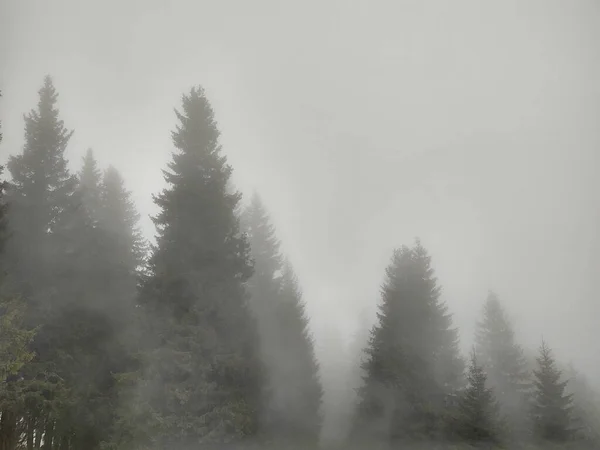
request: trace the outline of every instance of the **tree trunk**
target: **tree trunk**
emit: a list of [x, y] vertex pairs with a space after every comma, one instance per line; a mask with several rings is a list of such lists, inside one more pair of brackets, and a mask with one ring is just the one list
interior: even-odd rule
[[34, 438], [35, 420], [31, 415], [27, 420], [27, 450], [33, 450], [34, 442]]
[[46, 422], [44, 436], [43, 450], [52, 450], [53, 446], [54, 436], [54, 428], [55, 430], [54, 421], [50, 418], [48, 418]]
[[6, 409], [1, 412], [0, 427], [0, 450], [14, 450], [16, 443], [16, 430], [17, 426], [16, 421], [16, 414], [8, 409]]

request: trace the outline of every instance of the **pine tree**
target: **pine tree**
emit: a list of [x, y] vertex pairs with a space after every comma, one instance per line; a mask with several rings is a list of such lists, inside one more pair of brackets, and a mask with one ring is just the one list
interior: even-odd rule
[[172, 135], [176, 153], [164, 174], [168, 187], [154, 198], [160, 212], [154, 219], [158, 231], [157, 242], [149, 261], [149, 276], [143, 283], [140, 300], [147, 316], [145, 340], [150, 361], [148, 376], [141, 384], [148, 387], [145, 397], [152, 414], [160, 418], [162, 427], [154, 438], [157, 448], [168, 449], [202, 444], [239, 441], [256, 435], [263, 382], [255, 325], [248, 309], [244, 284], [252, 274], [247, 240], [240, 234], [236, 210], [241, 194], [227, 192], [227, 184], [232, 171], [221, 151], [218, 141], [219, 135], [212, 110], [202, 88], [195, 88], [183, 98], [182, 112], [176, 112], [179, 123]]
[[286, 350], [286, 355], [279, 363], [278, 373], [280, 377], [277, 382], [283, 395], [279, 396], [281, 416], [280, 425], [286, 439], [303, 446], [311, 445], [315, 446], [319, 439], [322, 421], [320, 411], [323, 393], [319, 377], [319, 367], [315, 356], [313, 340], [309, 328], [309, 323], [298, 282], [290, 263], [286, 260], [282, 272], [282, 281], [280, 293], [280, 304], [276, 309], [277, 314], [276, 319], [281, 331], [280, 336], [281, 347]]
[[502, 413], [508, 418], [508, 425], [513, 436], [523, 438], [529, 428], [526, 413], [530, 389], [530, 376], [522, 349], [515, 341], [513, 328], [498, 298], [494, 293], [490, 292], [484, 305], [482, 321], [478, 323], [475, 339], [475, 350], [479, 361], [488, 375], [489, 386], [493, 387], [500, 405]]
[[79, 188], [81, 191], [81, 199], [82, 203], [87, 210], [89, 215], [95, 219], [98, 217], [100, 208], [100, 199], [101, 193], [100, 188], [102, 175], [98, 167], [98, 165], [93, 153], [92, 149], [88, 149], [82, 161], [82, 167], [79, 173]]
[[538, 438], [544, 440], [558, 442], [564, 442], [570, 439], [573, 434], [571, 419], [572, 409], [572, 395], [564, 392], [569, 380], [561, 381], [562, 373], [556, 366], [551, 350], [546, 343], [542, 342], [537, 360], [537, 368], [534, 372], [534, 384], [535, 388], [533, 406], [534, 435]]
[[[279, 281], [281, 274], [283, 259], [280, 250], [280, 243], [276, 236], [276, 232], [274, 227], [271, 223], [265, 207], [258, 193], [254, 192], [250, 204], [242, 213], [241, 220], [243, 231], [247, 234], [251, 249], [251, 253], [254, 264], [254, 272], [248, 283], [249, 289], [257, 292], [261, 292], [262, 296], [270, 295], [279, 291]], [[269, 289], [272, 291], [265, 294], [260, 291]], [[261, 301], [257, 295], [253, 301]], [[264, 286], [258, 284], [264, 282]], [[271, 300], [263, 300], [268, 303]]]
[[[8, 205], [5, 198], [5, 194], [8, 183], [0, 178], [0, 418], [0, 450], [11, 450], [15, 447], [20, 436], [20, 432], [18, 427], [20, 416], [18, 412], [23, 406], [23, 392], [20, 388], [24, 387], [24, 383], [15, 384], [15, 379], [26, 364], [30, 362], [34, 356], [30, 349], [31, 342], [35, 334], [35, 330], [28, 330], [23, 325], [23, 319], [26, 312], [26, 305], [19, 296], [15, 295], [7, 273], [9, 266], [4, 251], [6, 242], [8, 238], [6, 217]], [[0, 177], [4, 167], [0, 166]], [[3, 137], [0, 132], [0, 143]]]
[[69, 204], [76, 185], [76, 178], [69, 173], [64, 153], [72, 133], [65, 128], [56, 105], [58, 95], [49, 76], [47, 76], [39, 93], [38, 107], [25, 116], [25, 145], [21, 154], [9, 158], [7, 166], [11, 174], [12, 180], [8, 197], [11, 206], [8, 217], [11, 237], [9, 249], [17, 263], [14, 268], [19, 280], [26, 283], [29, 293], [35, 296], [43, 292], [43, 286], [52, 283], [52, 277], [49, 270], [53, 262], [53, 244], [48, 235], [54, 231], [59, 217]]
[[439, 300], [440, 290], [430, 265], [430, 257], [418, 241], [413, 248], [403, 247], [395, 252], [391, 263], [386, 270], [386, 281], [382, 289], [382, 301], [378, 315], [378, 322], [374, 328], [366, 352], [367, 356], [364, 364], [365, 382], [360, 394], [357, 431], [374, 432], [377, 439], [389, 440], [439, 437], [443, 425], [445, 396], [460, 387], [464, 364], [459, 355], [457, 330], [452, 327], [452, 320], [444, 304]]
[[27, 389], [26, 408], [17, 401], [12, 403], [8, 416], [17, 423], [26, 423], [24, 433], [29, 446], [39, 445], [42, 439], [47, 447], [98, 449], [114, 419], [110, 406], [115, 398], [114, 373], [120, 370], [127, 355], [117, 335], [116, 317], [124, 324], [128, 319], [123, 308], [124, 300], [114, 289], [114, 261], [107, 257], [108, 237], [98, 223], [100, 186], [96, 163], [91, 152], [85, 157], [80, 179], [70, 174], [64, 153], [71, 134], [60, 119], [56, 105], [57, 95], [50, 78], [46, 77], [37, 110], [33, 111], [25, 118], [26, 140], [22, 154], [10, 158], [8, 164], [13, 180], [9, 193], [10, 207], [8, 216], [11, 233], [8, 256], [11, 273], [19, 283], [18, 288], [27, 303], [26, 325], [40, 327], [31, 346], [37, 357], [23, 367], [12, 392]]
[[600, 446], [600, 393], [593, 388], [586, 376], [578, 371], [570, 364], [568, 371], [569, 376], [567, 385], [565, 391], [568, 395], [572, 395], [573, 404], [572, 415], [572, 428], [575, 432], [575, 439], [583, 441], [591, 445]]
[[[4, 384], [7, 378], [18, 373], [24, 365], [32, 359], [34, 355], [28, 348], [34, 335], [34, 331], [26, 330], [22, 327], [22, 323], [25, 307], [24, 303], [10, 293], [6, 276], [6, 268], [4, 263], [4, 258], [0, 257], [0, 386]], [[7, 207], [4, 196], [7, 185], [6, 181], [0, 179], [0, 256], [3, 252], [5, 242], [8, 237], [6, 233], [6, 215]], [[3, 167], [0, 165], [0, 177], [3, 173]], [[0, 144], [2, 140], [2, 133], [0, 133]], [[1, 392], [0, 399], [5, 394]]]
[[[50, 446], [53, 439], [67, 439], [67, 434], [57, 436], [55, 432], [61, 424], [66, 424], [66, 404], [73, 398], [68, 396], [66, 383], [59, 373], [66, 373], [70, 356], [65, 350], [63, 338], [70, 323], [59, 306], [65, 298], [58, 285], [66, 280], [59, 280], [65, 258], [58, 230], [64, 212], [70, 208], [77, 179], [69, 173], [64, 153], [72, 133], [65, 128], [56, 105], [58, 95], [49, 76], [40, 90], [38, 106], [25, 117], [25, 145], [21, 154], [10, 157], [7, 165], [13, 179], [6, 196], [10, 207], [7, 211], [7, 221], [10, 238], [6, 245], [5, 262], [14, 294], [26, 302], [24, 324], [27, 329], [39, 328], [30, 349], [36, 356], [31, 362], [23, 366], [18, 375], [7, 384], [7, 388], [13, 395], [10, 401], [4, 402], [2, 416], [6, 418], [6, 426], [2, 438], [3, 443], [17, 442], [20, 432], [24, 434], [28, 446], [32, 446], [46, 434], [45, 442]], [[26, 396], [17, 393], [27, 392]]]
[[[72, 447], [95, 449], [104, 443], [117, 420], [113, 407], [120, 394], [116, 378], [129, 371], [134, 364], [129, 329], [133, 324], [137, 279], [137, 264], [135, 242], [121, 238], [135, 234], [135, 212], [121, 183], [109, 187], [109, 195], [92, 153], [88, 152], [84, 160], [78, 186], [72, 198], [71, 207], [64, 212], [57, 223], [55, 235], [64, 250], [60, 273], [65, 283], [56, 285], [66, 300], [62, 304], [63, 319], [71, 323], [65, 334], [59, 334], [69, 358], [63, 369], [63, 378], [69, 380], [74, 400], [69, 409], [69, 420], [75, 419], [70, 431]], [[123, 214], [119, 217], [109, 214], [120, 208]]]
[[499, 407], [494, 394], [493, 389], [486, 386], [487, 376], [482, 366], [478, 364], [475, 352], [472, 354], [467, 376], [468, 384], [460, 399], [458, 406], [458, 424], [457, 428], [459, 436], [464, 440], [473, 444], [498, 442], [501, 438]]
[[244, 229], [249, 239], [254, 261], [254, 273], [247, 285], [252, 299], [250, 303], [257, 320], [261, 341], [261, 353], [269, 378], [269, 388], [264, 403], [268, 405], [264, 420], [267, 435], [281, 443], [285, 442], [306, 445], [316, 445], [321, 429], [320, 410], [322, 392], [314, 350], [300, 291], [290, 263], [284, 261], [279, 249], [279, 242], [260, 197], [255, 193], [250, 204], [242, 215]]
[[[131, 410], [137, 407], [132, 391], [137, 388], [136, 384], [142, 362], [139, 358], [137, 345], [140, 341], [136, 308], [137, 288], [140, 267], [143, 263], [145, 245], [138, 227], [139, 216], [122, 177], [114, 167], [110, 166], [103, 174], [102, 179], [98, 187], [99, 191], [97, 213], [94, 219], [96, 236], [100, 239], [94, 275], [102, 311], [110, 321], [111, 333], [106, 342], [106, 354], [103, 359], [105, 363], [101, 370], [108, 370], [107, 385], [104, 389], [105, 396], [100, 405], [106, 405], [109, 415], [104, 417], [104, 426], [100, 437], [103, 446], [110, 448], [117, 447], [125, 441], [126, 434], [132, 430], [130, 420], [138, 416]], [[152, 426], [149, 417], [144, 417], [145, 424]], [[136, 437], [135, 441], [139, 442], [142, 438]], [[95, 162], [88, 165], [95, 167]]]
[[144, 262], [147, 245], [138, 226], [140, 216], [131, 197], [131, 193], [126, 189], [124, 179], [115, 167], [109, 166], [104, 173], [101, 188], [101, 213], [99, 217], [101, 227], [112, 237], [115, 244], [114, 251], [119, 253], [117, 260], [121, 262], [129, 273], [135, 273]]

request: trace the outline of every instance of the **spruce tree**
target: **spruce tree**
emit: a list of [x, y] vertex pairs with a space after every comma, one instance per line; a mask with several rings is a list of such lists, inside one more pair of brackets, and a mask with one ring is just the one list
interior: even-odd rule
[[[67, 250], [62, 266], [62, 276], [66, 282], [60, 291], [69, 302], [63, 304], [63, 315], [71, 324], [70, 330], [62, 337], [70, 357], [68, 369], [63, 377], [74, 380], [69, 384], [76, 399], [69, 412], [75, 418], [71, 441], [73, 446], [95, 449], [105, 442], [117, 419], [113, 410], [119, 394], [116, 379], [120, 374], [129, 371], [133, 363], [132, 348], [128, 329], [133, 325], [137, 278], [134, 242], [121, 238], [135, 233], [135, 223], [113, 217], [108, 214], [119, 207], [135, 218], [133, 204], [126, 202], [128, 194], [120, 183], [110, 189], [123, 195], [114, 200], [112, 194], [107, 196], [105, 186], [92, 153], [88, 151], [80, 173], [79, 184], [73, 196], [72, 207], [62, 214], [56, 234]], [[76, 335], [77, 339], [72, 341], [72, 335]], [[125, 202], [119, 206], [118, 201]]]
[[32, 297], [37, 297], [44, 292], [43, 286], [53, 282], [49, 269], [55, 261], [53, 253], [56, 248], [49, 236], [55, 229], [60, 215], [69, 206], [76, 184], [76, 178], [70, 174], [64, 153], [73, 132], [66, 129], [63, 122], [59, 117], [59, 111], [56, 105], [58, 95], [49, 76], [45, 76], [43, 87], [39, 91], [39, 100], [37, 108], [25, 116], [25, 144], [21, 154], [10, 157], [7, 164], [12, 180], [8, 197], [11, 206], [8, 216], [11, 238], [8, 248], [17, 262], [14, 269], [19, 279]]
[[[9, 157], [7, 166], [13, 178], [6, 197], [10, 207], [6, 213], [10, 238], [6, 245], [5, 262], [15, 291], [26, 303], [24, 322], [26, 328], [39, 328], [30, 349], [37, 355], [31, 362], [25, 365], [9, 386], [11, 393], [27, 390], [26, 403], [23, 395], [15, 396], [1, 414], [7, 418], [7, 434], [3, 438], [7, 442], [15, 441], [19, 423], [27, 424], [23, 432], [28, 445], [32, 445], [44, 435], [49, 446], [53, 440], [67, 439], [71, 430], [66, 427], [68, 414], [66, 405], [74, 398], [67, 395], [67, 381], [62, 375], [68, 376], [71, 356], [64, 346], [66, 338], [76, 341], [77, 337], [66, 335], [71, 323], [60, 307], [66, 296], [61, 291], [71, 280], [61, 279], [67, 249], [58, 237], [62, 216], [71, 206], [77, 179], [69, 173], [64, 153], [72, 133], [65, 128], [56, 105], [58, 95], [49, 76], [40, 89], [38, 107], [25, 116], [25, 144], [21, 154]], [[61, 436], [56, 435], [62, 426]]]
[[[5, 193], [7, 182], [0, 178], [0, 386], [4, 385], [8, 377], [17, 374], [24, 365], [32, 359], [34, 355], [29, 349], [29, 345], [34, 335], [34, 331], [26, 330], [22, 327], [25, 305], [19, 298], [10, 293], [6, 272], [7, 268], [4, 262], [3, 253], [5, 242], [8, 238], [6, 231], [6, 217], [7, 205], [5, 199]], [[0, 166], [0, 177], [3, 175], [3, 166]], [[4, 392], [0, 392], [0, 399], [4, 396]], [[0, 144], [2, 141], [2, 135], [0, 131]], [[0, 411], [5, 409], [0, 407]]]
[[570, 364], [568, 371], [568, 383], [565, 390], [566, 393], [572, 395], [573, 404], [572, 415], [572, 422], [575, 438], [594, 446], [600, 447], [600, 393], [594, 389], [586, 376], [578, 371]]
[[88, 149], [82, 161], [82, 166], [78, 176], [79, 180], [78, 186], [81, 191], [81, 200], [83, 205], [93, 219], [97, 219], [100, 208], [100, 199], [101, 193], [100, 188], [102, 175], [98, 167], [98, 165], [93, 153], [92, 149]]
[[404, 247], [394, 252], [392, 261], [386, 270], [386, 280], [382, 289], [382, 301], [378, 315], [378, 322], [373, 329], [366, 352], [364, 385], [360, 390], [357, 433], [375, 433], [375, 439], [394, 440], [440, 437], [441, 430], [445, 428], [444, 405], [446, 396], [461, 386], [463, 362], [459, 355], [457, 330], [452, 327], [452, 320], [444, 304], [439, 300], [440, 290], [430, 264], [430, 257], [418, 241], [413, 248]]
[[154, 200], [160, 211], [154, 219], [158, 232], [157, 243], [149, 260], [149, 275], [142, 285], [140, 301], [147, 316], [146, 343], [150, 366], [142, 385], [148, 388], [145, 397], [148, 407], [159, 418], [162, 426], [154, 440], [156, 448], [169, 449], [212, 443], [234, 442], [256, 436], [263, 384], [255, 325], [248, 308], [244, 284], [252, 274], [248, 243], [241, 234], [235, 210], [240, 200], [240, 193], [227, 193], [227, 184], [232, 172], [218, 142], [219, 134], [212, 109], [201, 87], [197, 87], [183, 97], [182, 110], [176, 112], [179, 123], [172, 135], [176, 150], [164, 175], [168, 186]]
[[478, 364], [477, 358], [474, 351], [472, 354], [467, 376], [468, 384], [459, 401], [458, 408], [458, 424], [457, 428], [458, 434], [463, 440], [473, 444], [488, 443], [498, 442], [501, 438], [499, 407], [492, 388], [487, 386], [487, 376], [482, 366]]
[[[0, 178], [0, 418], [0, 450], [11, 450], [17, 446], [21, 433], [19, 427], [21, 416], [20, 411], [23, 406], [23, 387], [29, 387], [21, 382], [18, 387], [16, 381], [23, 367], [33, 359], [34, 355], [30, 349], [30, 345], [36, 330], [28, 330], [23, 325], [23, 319], [26, 312], [26, 305], [20, 297], [16, 295], [10, 283], [8, 271], [10, 266], [4, 252], [6, 242], [8, 238], [6, 217], [8, 206], [6, 202], [5, 194], [8, 184], [4, 179]], [[0, 165], [0, 176], [4, 173]], [[0, 132], [0, 144], [3, 136]]]
[[537, 359], [537, 369], [533, 371], [534, 377], [533, 413], [534, 433], [535, 437], [542, 440], [557, 442], [564, 442], [570, 439], [573, 434], [571, 418], [573, 405], [572, 403], [573, 395], [565, 392], [568, 380], [561, 381], [562, 371], [558, 369], [551, 350], [543, 340], [539, 350], [539, 355]]
[[279, 337], [282, 348], [286, 350], [286, 356], [279, 361], [278, 373], [279, 377], [277, 381], [281, 395], [277, 398], [282, 414], [279, 421], [282, 432], [288, 440], [300, 445], [304, 448], [309, 445], [316, 446], [319, 439], [322, 421], [320, 411], [323, 393], [319, 376], [319, 367], [315, 356], [313, 340], [309, 328], [309, 322], [296, 276], [289, 261], [285, 261], [282, 273], [282, 280], [280, 294], [280, 304], [276, 309], [277, 314], [276, 321], [279, 325], [281, 332]]
[[18, 288], [28, 305], [25, 319], [28, 326], [40, 327], [31, 347], [37, 356], [22, 369], [14, 391], [24, 382], [28, 382], [26, 408], [16, 403], [17, 414], [11, 410], [9, 415], [18, 423], [27, 423], [25, 434], [28, 445], [38, 445], [44, 435], [44, 444], [49, 447], [98, 449], [114, 419], [110, 408], [115, 396], [113, 373], [118, 372], [123, 360], [122, 344], [116, 337], [116, 316], [122, 321], [128, 320], [123, 309], [117, 311], [113, 305], [123, 305], [123, 297], [116, 296], [111, 272], [114, 261], [106, 258], [107, 236], [99, 226], [98, 219], [99, 197], [98, 172], [91, 152], [85, 157], [81, 180], [70, 174], [64, 153], [71, 134], [64, 126], [56, 106], [57, 94], [50, 78], [46, 77], [40, 93], [38, 108], [25, 117], [26, 141], [22, 154], [10, 158], [8, 164], [13, 180], [9, 193], [10, 207], [8, 215], [11, 237], [7, 247], [11, 274], [19, 282]]
[[[145, 244], [138, 227], [139, 216], [121, 174], [110, 165], [103, 173], [100, 185], [99, 204], [96, 225], [101, 241], [96, 278], [105, 283], [102, 290], [104, 311], [111, 320], [112, 334], [108, 342], [106, 360], [111, 373], [110, 386], [107, 390], [107, 398], [110, 403], [110, 413], [103, 434], [103, 445], [109, 448], [119, 448], [134, 442], [139, 443], [144, 440], [140, 434], [144, 428], [155, 426], [150, 417], [137, 413], [140, 409], [136, 395], [143, 361], [138, 352], [140, 342], [139, 315], [136, 305], [140, 268], [144, 261]], [[133, 423], [138, 419], [144, 423]], [[128, 433], [133, 433], [135, 437], [131, 437]]]
[[263, 418], [267, 435], [281, 443], [290, 443], [315, 446], [319, 438], [321, 425], [320, 412], [322, 392], [312, 340], [301, 294], [291, 264], [284, 261], [279, 249], [279, 242], [260, 197], [255, 192], [250, 204], [242, 216], [243, 227], [248, 237], [254, 262], [254, 274], [248, 282], [251, 308], [256, 317], [261, 341], [261, 354], [269, 378], [268, 389], [264, 401], [267, 408]]
[[101, 212], [99, 216], [100, 225], [112, 238], [116, 247], [114, 251], [120, 250], [117, 260], [121, 262], [130, 274], [137, 272], [144, 261], [147, 245], [139, 228], [139, 222], [140, 216], [131, 197], [131, 193], [126, 189], [124, 179], [116, 168], [109, 166], [104, 173], [101, 186]]
[[478, 360], [488, 375], [488, 383], [493, 387], [501, 408], [502, 413], [508, 418], [508, 425], [514, 438], [523, 438], [528, 432], [527, 414], [526, 413], [531, 384], [526, 360], [521, 347], [515, 342], [514, 331], [505, 311], [496, 295], [490, 291], [484, 305], [482, 321], [478, 322], [475, 339], [475, 349]]

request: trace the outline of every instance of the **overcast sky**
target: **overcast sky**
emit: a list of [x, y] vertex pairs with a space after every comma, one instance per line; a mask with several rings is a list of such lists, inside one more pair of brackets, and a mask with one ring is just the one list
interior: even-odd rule
[[509, 308], [524, 344], [536, 347], [543, 335], [559, 354], [600, 375], [600, 257], [600, 183], [596, 176], [600, 161], [600, 3], [596, 0], [395, 0], [306, 0], [293, 2], [277, 0], [162, 1], [156, 0], [0, 0], [0, 110], [5, 136], [0, 160], [22, 149], [24, 113], [33, 107], [44, 75], [51, 74], [60, 93], [59, 105], [67, 127], [76, 129], [69, 151], [75, 169], [84, 151], [91, 146], [103, 165], [112, 163], [124, 174], [142, 215], [144, 230], [149, 237], [155, 233], [147, 216], [155, 212], [150, 195], [163, 187], [161, 171], [171, 155], [170, 135], [182, 94], [198, 83], [206, 89], [221, 127], [223, 148], [233, 166], [236, 185], [246, 193], [257, 189], [270, 209], [279, 234], [301, 280], [317, 340], [322, 344], [328, 332], [351, 333], [360, 310], [376, 306], [380, 284], [393, 248], [419, 237], [430, 251], [441, 283], [467, 348], [487, 289], [494, 289]]

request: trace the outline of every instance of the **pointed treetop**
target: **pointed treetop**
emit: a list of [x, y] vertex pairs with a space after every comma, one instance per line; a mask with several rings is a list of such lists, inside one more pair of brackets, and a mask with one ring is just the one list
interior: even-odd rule
[[[44, 212], [46, 218], [40, 221], [40, 227], [45, 230], [64, 205], [58, 205], [61, 201], [66, 200], [76, 187], [76, 177], [70, 173], [64, 153], [73, 132], [66, 129], [63, 122], [59, 117], [59, 111], [56, 105], [57, 94], [50, 77], [46, 77], [43, 85], [39, 92], [38, 108], [32, 110], [25, 117], [25, 142], [22, 153], [10, 157], [7, 165], [12, 177], [13, 195], [29, 197], [28, 204], [46, 204], [49, 197], [50, 203]], [[43, 185], [38, 184], [43, 180]]]
[[252, 257], [254, 261], [255, 270], [255, 274], [264, 276], [273, 279], [279, 275], [283, 267], [283, 262], [280, 247], [280, 242], [277, 237], [275, 228], [271, 222], [269, 215], [258, 193], [255, 191], [252, 196], [250, 203], [243, 212], [241, 216], [241, 221], [242, 229], [247, 235], [251, 248]]
[[82, 159], [82, 167], [80, 171], [79, 176], [80, 184], [86, 187], [97, 187], [100, 183], [101, 177], [101, 173], [98, 167], [97, 161], [94, 156], [93, 150], [89, 147], [85, 155]]
[[533, 372], [535, 379], [534, 384], [536, 388], [535, 397], [533, 408], [536, 431], [539, 437], [554, 441], [564, 441], [570, 438], [574, 432], [571, 414], [573, 407], [573, 394], [564, 394], [569, 380], [561, 381], [562, 371], [558, 369], [550, 348], [543, 339], [539, 349], [539, 354], [536, 360], [538, 366]]
[[102, 203], [106, 213], [112, 215], [112, 220], [120, 220], [132, 230], [137, 230], [137, 225], [141, 215], [138, 213], [134, 203], [131, 199], [131, 192], [126, 188], [124, 179], [120, 172], [113, 165], [109, 165], [104, 171], [101, 184], [102, 188]]
[[292, 265], [290, 261], [287, 257], [283, 258], [282, 268], [281, 273], [282, 271], [283, 286], [289, 288], [287, 289], [294, 290], [300, 297], [302, 294], [299, 285], [297, 276]]
[[214, 115], [214, 111], [208, 100], [202, 87], [198, 86], [191, 89], [189, 95], [182, 95], [182, 111], [175, 110], [175, 114], [181, 123], [176, 126], [176, 130], [172, 134], [173, 140], [177, 148], [184, 151], [189, 151], [198, 150], [203, 151], [210, 150], [210, 153], [217, 152], [220, 150], [218, 146], [218, 139], [220, 135]]
[[98, 218], [101, 200], [100, 201], [101, 194], [100, 190], [101, 180], [101, 173], [98, 167], [97, 161], [94, 157], [92, 149], [90, 147], [82, 159], [82, 166], [79, 174], [79, 192], [81, 196], [81, 201], [86, 208], [92, 219], [97, 220]]

